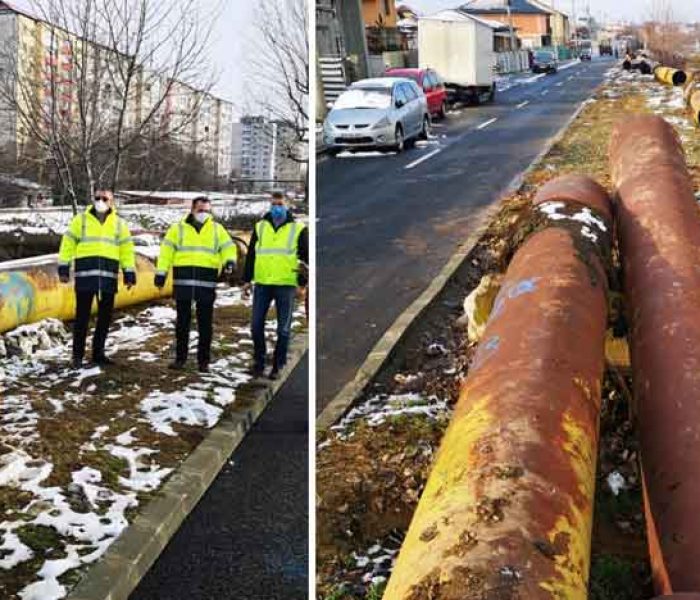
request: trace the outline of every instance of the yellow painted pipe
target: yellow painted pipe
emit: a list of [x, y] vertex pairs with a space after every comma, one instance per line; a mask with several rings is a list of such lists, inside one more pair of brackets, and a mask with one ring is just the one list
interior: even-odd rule
[[667, 85], [678, 86], [685, 84], [687, 77], [685, 71], [663, 66], [657, 66], [654, 70], [654, 74], [657, 80]]
[[[561, 211], [525, 241], [510, 264], [470, 370], [389, 581], [383, 600], [441, 600], [517, 598], [521, 600], [587, 600], [596, 461], [607, 302], [605, 268], [611, 240], [612, 218], [609, 197], [599, 185], [578, 175], [555, 179], [541, 189], [535, 200], [545, 214]], [[584, 215], [595, 215], [595, 234], [580, 222]]]
[[698, 89], [692, 93], [689, 100], [689, 104], [692, 115], [693, 120], [696, 125], [700, 126], [700, 89]]
[[[66, 284], [59, 283], [57, 269], [57, 255], [53, 254], [29, 259], [22, 259], [0, 263], [0, 334], [21, 325], [31, 323], [47, 318], [66, 320], [74, 319], [75, 313], [75, 295], [72, 281]], [[136, 252], [137, 284], [128, 291], [121, 280], [115, 304], [117, 308], [142, 303], [172, 295], [172, 277], [168, 277], [164, 290], [159, 290], [153, 285], [155, 266], [153, 260]]]

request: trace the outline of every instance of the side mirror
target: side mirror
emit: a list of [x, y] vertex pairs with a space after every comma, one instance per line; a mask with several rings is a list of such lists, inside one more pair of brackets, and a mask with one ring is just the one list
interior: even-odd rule
[[405, 104], [404, 100], [398, 99], [395, 102], [395, 107], [398, 109], [402, 108]]

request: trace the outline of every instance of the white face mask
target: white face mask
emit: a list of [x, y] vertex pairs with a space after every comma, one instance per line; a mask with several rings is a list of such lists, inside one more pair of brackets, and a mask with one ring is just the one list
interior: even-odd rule
[[202, 224], [206, 221], [209, 216], [209, 213], [205, 212], [198, 212], [194, 214], [194, 218], [201, 224]]
[[109, 207], [106, 201], [102, 200], [98, 200], [94, 202], [94, 207], [96, 211], [97, 212], [101, 214], [106, 213], [109, 208]]

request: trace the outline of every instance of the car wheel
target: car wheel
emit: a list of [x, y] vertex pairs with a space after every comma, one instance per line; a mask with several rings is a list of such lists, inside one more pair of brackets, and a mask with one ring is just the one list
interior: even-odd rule
[[395, 132], [395, 143], [393, 148], [397, 153], [401, 153], [405, 147], [405, 143], [402, 126], [398, 125], [397, 124]]
[[447, 116], [447, 102], [443, 101], [440, 107], [439, 114], [438, 112], [438, 117], [441, 119], [445, 119]]
[[335, 148], [328, 148], [326, 152], [329, 157], [334, 158], [339, 154], [339, 149]]
[[496, 94], [496, 86], [495, 82], [492, 86], [491, 91], [490, 91], [488, 100], [489, 102], [493, 102], [495, 100]]
[[429, 118], [426, 114], [423, 119], [422, 127], [421, 131], [419, 135], [419, 139], [423, 140], [427, 140], [429, 136], [430, 128], [430, 122]]

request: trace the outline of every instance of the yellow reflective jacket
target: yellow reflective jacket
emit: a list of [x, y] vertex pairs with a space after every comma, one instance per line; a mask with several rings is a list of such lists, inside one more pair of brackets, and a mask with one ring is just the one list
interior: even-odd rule
[[76, 288], [80, 290], [105, 291], [116, 291], [119, 267], [126, 273], [135, 273], [135, 259], [134, 244], [127, 224], [112, 208], [103, 222], [98, 219], [92, 207], [88, 207], [84, 212], [74, 217], [62, 239], [59, 251], [59, 270], [68, 271], [72, 262], [75, 261], [75, 274]]
[[215, 288], [221, 267], [230, 262], [235, 263], [237, 258], [237, 248], [225, 228], [211, 217], [206, 220], [199, 231], [187, 221], [189, 216], [181, 221], [170, 226], [161, 245], [157, 265], [157, 274], [166, 275], [170, 268], [173, 268], [173, 282], [176, 288], [186, 286], [190, 287]]
[[253, 282], [264, 285], [280, 285], [297, 286], [299, 263], [297, 252], [299, 238], [304, 228], [303, 224], [296, 221], [289, 221], [276, 230], [268, 220], [264, 219], [256, 223], [256, 231], [255, 260]]

